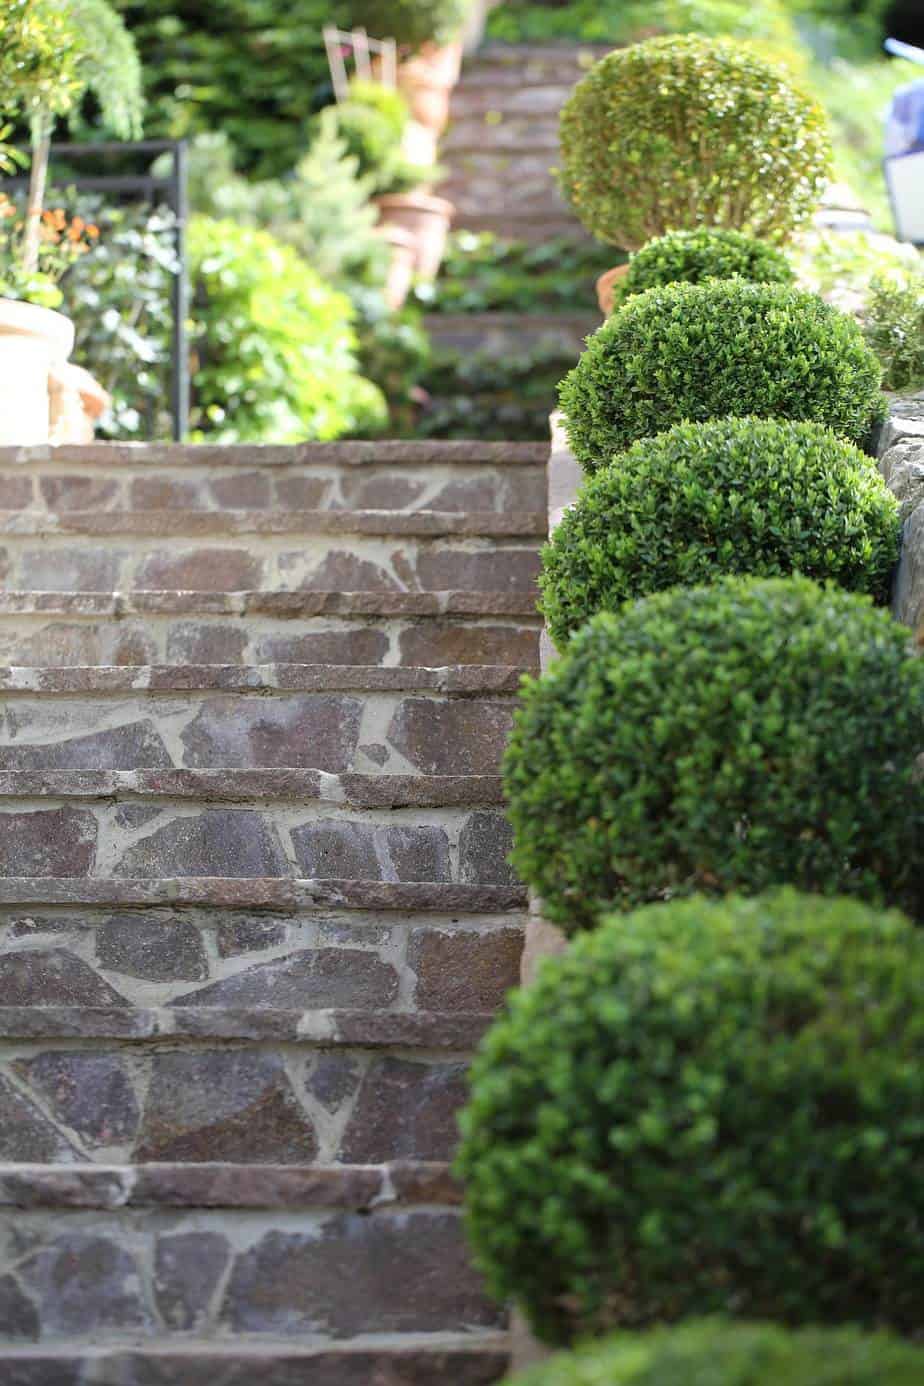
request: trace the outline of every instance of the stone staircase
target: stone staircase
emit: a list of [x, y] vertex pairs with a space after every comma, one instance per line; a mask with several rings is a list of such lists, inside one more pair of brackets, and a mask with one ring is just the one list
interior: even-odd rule
[[509, 239], [545, 242], [557, 236], [582, 237], [587, 235], [561, 197], [551, 170], [558, 160], [558, 113], [578, 80], [610, 47], [562, 43], [545, 45], [488, 43], [467, 60], [452, 98], [450, 124], [441, 144], [441, 162], [448, 168], [448, 177], [439, 190], [456, 205], [455, 228], [492, 232]]
[[469, 1266], [449, 1167], [467, 1058], [518, 973], [526, 900], [508, 865], [498, 766], [521, 671], [537, 667], [539, 631], [533, 591], [546, 515], [545, 445], [386, 443], [259, 448], [116, 446], [0, 453], [0, 687], [0, 1382], [13, 1386], [471, 1386], [498, 1381], [507, 1366], [506, 1321]]

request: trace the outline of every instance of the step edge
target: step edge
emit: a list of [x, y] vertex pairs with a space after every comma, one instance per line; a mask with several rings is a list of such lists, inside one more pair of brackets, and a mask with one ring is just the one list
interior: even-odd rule
[[97, 907], [250, 909], [302, 915], [314, 909], [334, 909], [484, 915], [521, 912], [526, 908], [528, 897], [525, 886], [483, 885], [446, 882], [402, 883], [294, 877], [173, 877], [149, 878], [38, 877], [0, 877], [0, 908], [19, 905]]
[[199, 539], [246, 535], [269, 538], [281, 536], [445, 538], [449, 537], [528, 538], [547, 535], [547, 515], [541, 511], [491, 511], [285, 510], [281, 508], [266, 510], [148, 510], [76, 511], [0, 510], [0, 533], [6, 542], [18, 539], [51, 538]]
[[462, 664], [435, 666], [411, 665], [395, 666], [316, 664], [271, 662], [230, 664], [54, 665], [0, 664], [0, 692], [12, 695], [104, 694], [214, 693], [354, 691], [364, 693], [430, 692], [460, 697], [482, 694], [517, 693], [522, 668], [516, 665]]

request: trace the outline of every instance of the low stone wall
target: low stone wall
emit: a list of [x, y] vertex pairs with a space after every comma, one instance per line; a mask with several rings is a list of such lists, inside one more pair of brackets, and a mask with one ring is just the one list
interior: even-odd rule
[[914, 629], [919, 644], [924, 644], [924, 390], [915, 395], [897, 399], [891, 405], [889, 417], [882, 430], [878, 450], [880, 469], [887, 484], [900, 501], [904, 523], [902, 551], [894, 582], [892, 609], [896, 619]]

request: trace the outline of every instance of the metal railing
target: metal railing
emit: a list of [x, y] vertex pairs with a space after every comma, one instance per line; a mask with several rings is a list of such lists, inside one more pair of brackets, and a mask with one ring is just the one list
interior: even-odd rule
[[[122, 200], [135, 193], [130, 201], [166, 205], [173, 214], [176, 269], [171, 287], [172, 349], [170, 368], [170, 407], [174, 440], [181, 441], [188, 431], [190, 393], [187, 330], [189, 291], [186, 264], [186, 230], [188, 215], [186, 142], [167, 140], [145, 140], [136, 142], [58, 143], [51, 145], [49, 186], [71, 186], [77, 191], [91, 191], [116, 195]], [[104, 163], [116, 159], [129, 159], [136, 156], [150, 156], [149, 163], [165, 161], [169, 165], [166, 173], [155, 172], [150, 168], [138, 174], [97, 173], [55, 178], [53, 165], [95, 157]], [[29, 185], [26, 177], [4, 178], [4, 186], [23, 189]]]

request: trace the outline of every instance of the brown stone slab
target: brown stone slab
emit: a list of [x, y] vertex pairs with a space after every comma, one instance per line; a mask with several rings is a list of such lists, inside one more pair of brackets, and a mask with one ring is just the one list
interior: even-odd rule
[[257, 665], [219, 664], [52, 667], [0, 666], [0, 689], [8, 693], [67, 694], [71, 693], [110, 694], [138, 693], [291, 691], [426, 692], [462, 695], [517, 693], [522, 672], [517, 666], [468, 664], [439, 667], [341, 665], [274, 663]]
[[164, 510], [105, 512], [91, 511], [37, 512], [0, 510], [0, 534], [9, 537], [41, 537], [63, 535], [168, 539], [174, 537], [192, 538], [247, 535], [414, 536], [421, 537], [472, 536], [500, 538], [523, 536], [544, 536], [548, 526], [543, 512], [442, 512], [421, 510], [414, 512], [332, 510], [224, 511]]
[[215, 591], [141, 590], [126, 593], [35, 591], [0, 591], [0, 617], [15, 615], [42, 615], [80, 617], [147, 615], [257, 615], [293, 620], [314, 616], [367, 617], [524, 616], [538, 620], [535, 595], [517, 590], [432, 590], [419, 592], [379, 590], [350, 591], [304, 590], [215, 592]]
[[0, 467], [45, 463], [77, 466], [174, 467], [283, 467], [319, 465], [358, 466], [385, 464], [433, 465], [438, 464], [543, 465], [548, 455], [547, 445], [540, 442], [484, 442], [477, 440], [387, 440], [362, 442], [311, 443], [291, 445], [243, 444], [230, 445], [97, 442], [89, 446], [33, 447], [0, 447]]

